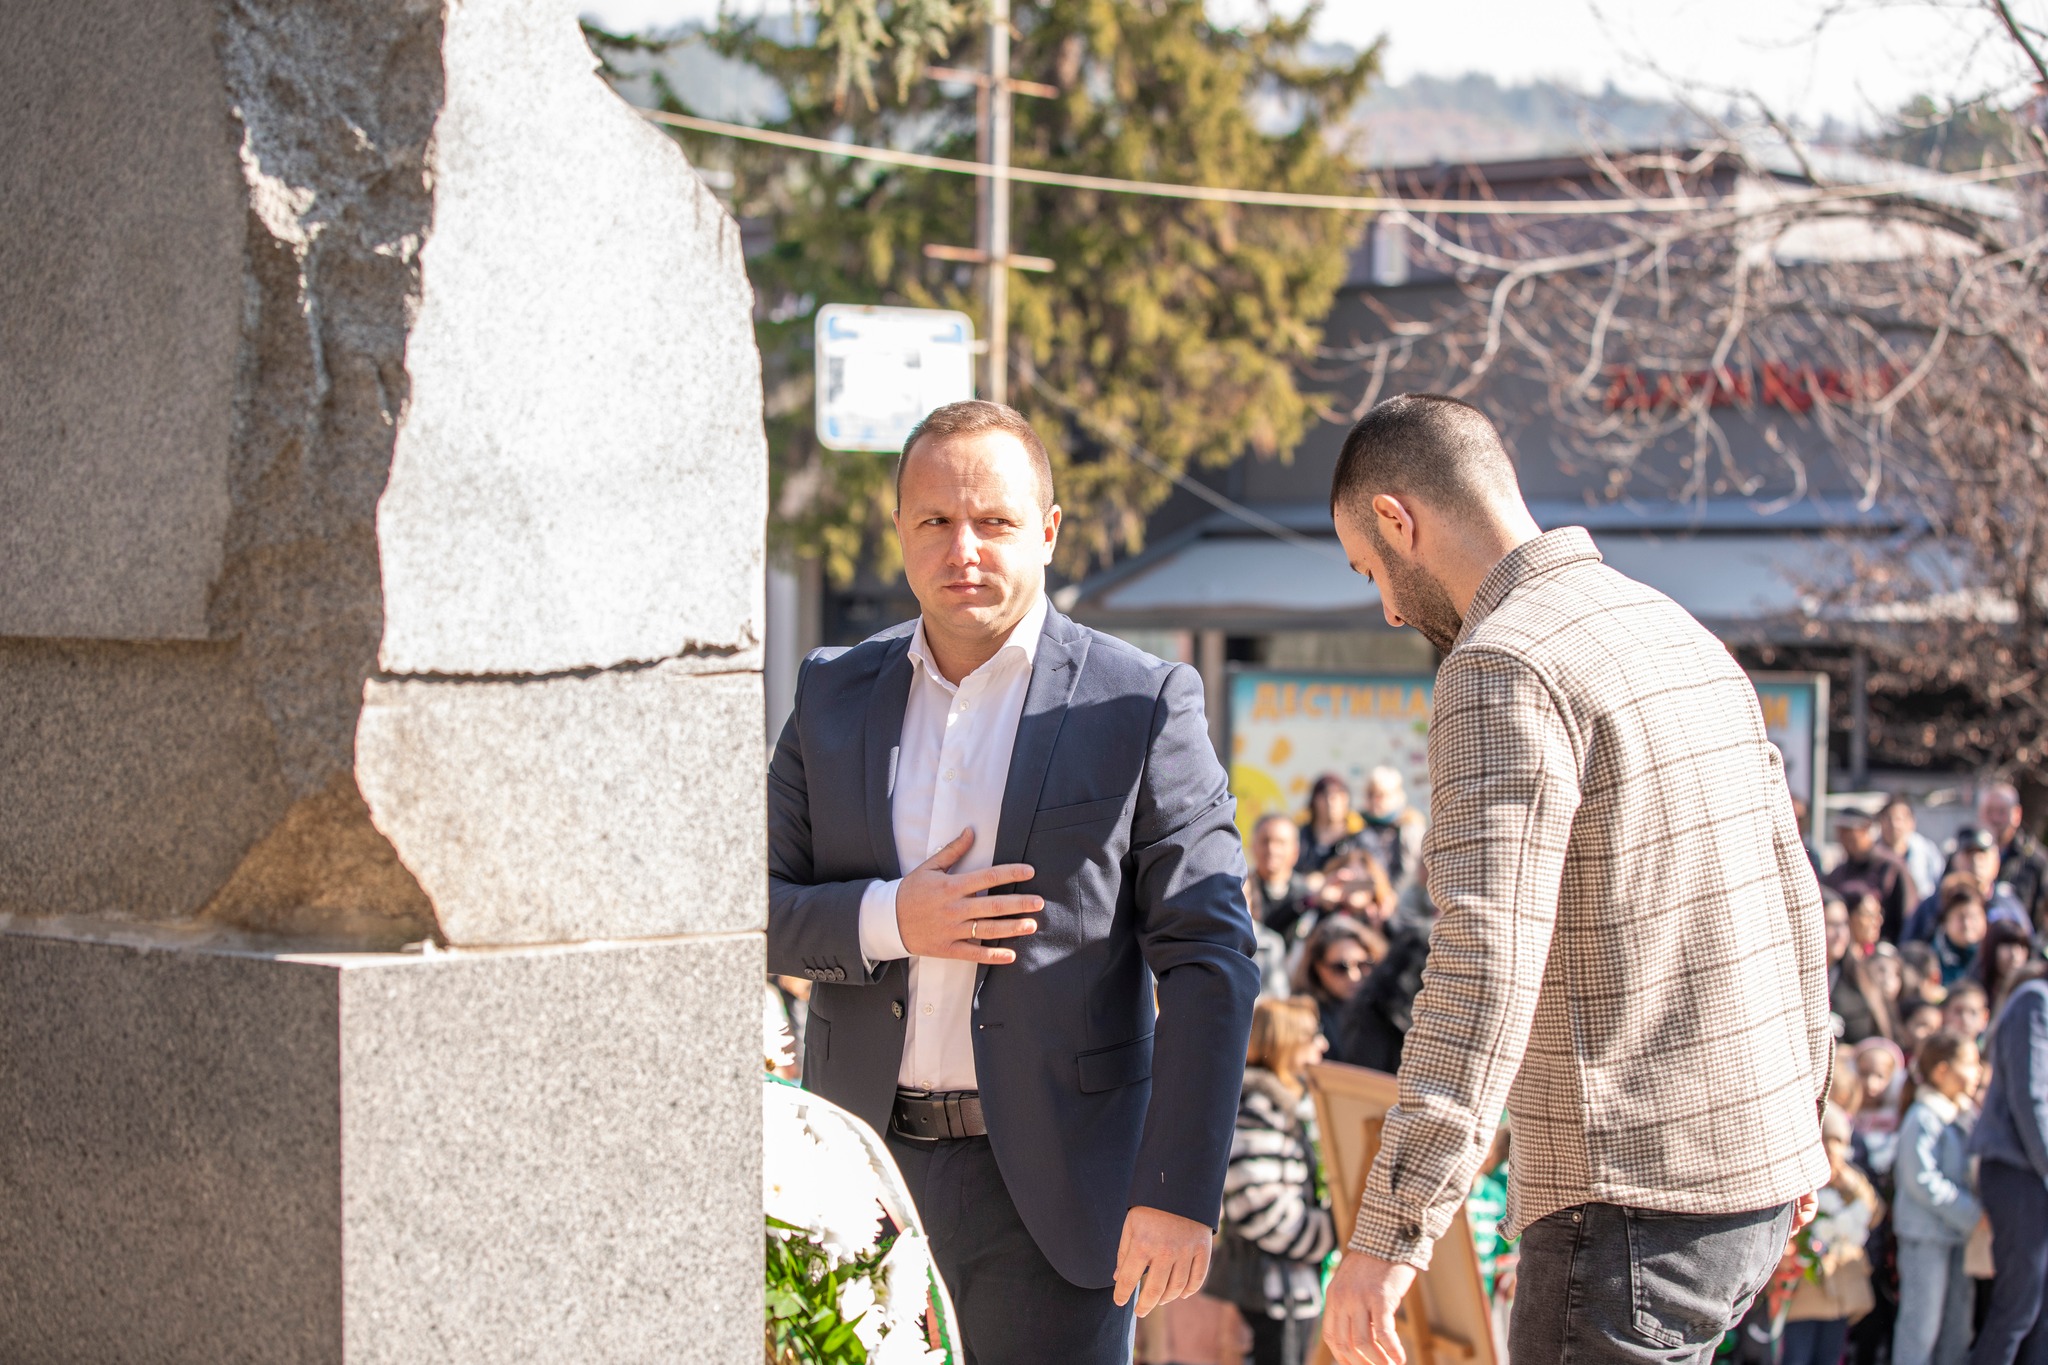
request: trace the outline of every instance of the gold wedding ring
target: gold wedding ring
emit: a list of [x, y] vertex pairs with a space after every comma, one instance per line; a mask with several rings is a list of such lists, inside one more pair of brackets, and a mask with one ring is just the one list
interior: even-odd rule
[[970, 938], [979, 940], [978, 925], [978, 920], [970, 920]]

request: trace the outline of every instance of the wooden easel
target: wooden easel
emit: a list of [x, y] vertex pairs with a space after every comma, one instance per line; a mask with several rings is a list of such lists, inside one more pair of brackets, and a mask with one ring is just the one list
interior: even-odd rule
[[[1437, 1242], [1430, 1267], [1418, 1276], [1399, 1313], [1396, 1323], [1409, 1360], [1417, 1365], [1496, 1365], [1489, 1303], [1466, 1213], [1461, 1205], [1444, 1237]], [[1362, 1199], [1366, 1177], [1379, 1150], [1386, 1112], [1398, 1101], [1397, 1078], [1378, 1071], [1337, 1063], [1323, 1063], [1308, 1068], [1340, 1242], [1347, 1240]], [[1331, 1352], [1318, 1340], [1314, 1365], [1332, 1365]]]

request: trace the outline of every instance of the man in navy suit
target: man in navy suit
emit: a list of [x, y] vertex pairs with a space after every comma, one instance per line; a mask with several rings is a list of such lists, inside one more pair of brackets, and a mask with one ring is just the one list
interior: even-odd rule
[[1199, 677], [1070, 621], [1048, 606], [1043, 583], [1061, 525], [1044, 446], [1020, 413], [997, 404], [967, 401], [936, 410], [909, 438], [897, 467], [897, 530], [920, 617], [849, 649], [811, 655], [770, 767], [769, 971], [814, 980], [806, 1039], [805, 1083], [888, 1134], [955, 1300], [969, 1362], [1129, 1362], [1133, 1316], [1201, 1287], [1221, 1197], [1258, 977], [1233, 802], [1207, 736]]

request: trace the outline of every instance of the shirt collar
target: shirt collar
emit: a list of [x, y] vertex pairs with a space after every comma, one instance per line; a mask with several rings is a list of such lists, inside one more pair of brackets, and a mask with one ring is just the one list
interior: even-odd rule
[[1569, 525], [1546, 532], [1510, 551], [1484, 577], [1466, 612], [1459, 642], [1463, 640], [1477, 624], [1498, 607], [1515, 588], [1525, 581], [1580, 562], [1599, 562], [1603, 559], [1588, 530]]
[[[1012, 630], [995, 655], [968, 676], [972, 677], [1019, 660], [1026, 669], [1032, 667], [1044, 631], [1049, 603], [1044, 593], [1040, 592], [1032, 606]], [[950, 690], [956, 688], [937, 668], [927, 640], [923, 618], [919, 617], [907, 654], [916, 667], [920, 668], [933, 680]]]

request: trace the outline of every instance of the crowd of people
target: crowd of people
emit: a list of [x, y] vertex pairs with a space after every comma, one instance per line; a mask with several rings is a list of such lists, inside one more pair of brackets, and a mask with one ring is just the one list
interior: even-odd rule
[[1843, 857], [1823, 874], [1831, 1002], [1840, 1030], [1831, 1112], [1834, 1197], [1858, 1232], [1815, 1237], [1829, 1254], [1788, 1257], [1788, 1274], [1813, 1266], [1792, 1293], [1785, 1360], [1936, 1365], [2048, 1360], [2048, 1323], [2041, 1322], [2048, 1265], [2048, 1201], [1986, 1198], [2000, 1184], [2048, 1181], [2041, 1127], [2048, 1114], [2048, 999], [2040, 936], [2048, 927], [2048, 856], [2026, 832], [2016, 791], [1994, 783], [1946, 852], [1917, 831], [1912, 805], [1895, 797], [1876, 812], [1842, 811], [1833, 829]]
[[[1831, 1007], [1838, 1025], [1836, 1073], [1824, 1134], [1832, 1175], [1817, 1222], [1790, 1244], [1776, 1279], [1722, 1351], [1728, 1358], [1786, 1365], [2048, 1364], [2048, 962], [2048, 855], [2026, 832], [2017, 792], [1994, 783], [1946, 849], [1918, 831], [1913, 805], [1896, 796], [1872, 813], [1843, 808], [1832, 829], [1841, 854], [1829, 868], [1810, 846], [1825, 905]], [[1301, 1365], [1314, 1350], [1326, 1260], [1349, 1231], [1328, 1205], [1305, 1069], [1322, 1058], [1397, 1071], [1435, 920], [1422, 860], [1425, 817], [1409, 803], [1400, 772], [1380, 767], [1367, 775], [1356, 807], [1344, 778], [1328, 773], [1311, 787], [1305, 819], [1267, 813], [1250, 832], [1245, 896], [1254, 921], [1263, 994], [1256, 1011], [1213, 1265], [1202, 1296], [1169, 1305], [1140, 1327], [1139, 1360], [1157, 1365]], [[1501, 1133], [1467, 1209], [1501, 1321], [1515, 1287], [1513, 1250], [1495, 1237], [1509, 1135]], [[784, 978], [769, 1005], [801, 1029], [806, 982]]]

